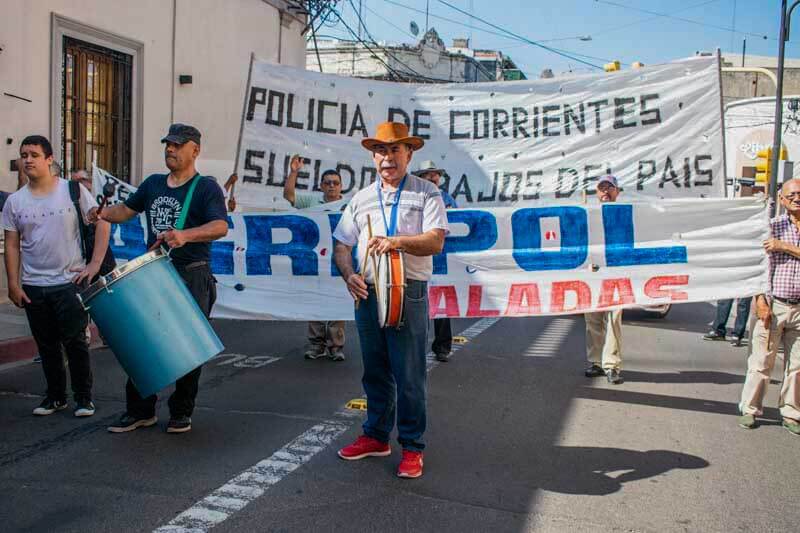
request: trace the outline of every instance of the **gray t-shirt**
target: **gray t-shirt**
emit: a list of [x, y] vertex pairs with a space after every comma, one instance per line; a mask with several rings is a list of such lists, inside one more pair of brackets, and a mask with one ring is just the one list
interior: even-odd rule
[[[37, 286], [53, 286], [69, 283], [76, 274], [70, 270], [86, 266], [82, 256], [78, 220], [70, 197], [67, 179], [59, 179], [57, 188], [46, 196], [34, 196], [27, 185], [10, 195], [2, 211], [2, 225], [5, 230], [18, 232], [20, 237], [22, 276], [22, 284]], [[81, 185], [80, 190], [80, 207], [84, 215], [97, 204], [89, 191]]]

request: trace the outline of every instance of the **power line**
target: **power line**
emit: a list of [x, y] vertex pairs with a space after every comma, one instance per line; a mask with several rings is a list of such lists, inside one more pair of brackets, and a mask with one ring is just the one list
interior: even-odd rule
[[586, 61], [557, 49], [552, 48], [535, 41], [529, 39], [525, 37], [475, 16], [443, 0], [436, 0], [440, 3], [473, 19], [481, 22], [486, 25], [515, 37], [520, 40], [526, 41], [530, 44], [580, 63], [602, 70], [603, 70], [603, 67]]
[[618, 3], [610, 0], [595, 0], [595, 2], [629, 10], [636, 11], [665, 18], [676, 20], [700, 26], [712, 28], [724, 31], [730, 32], [762, 38], [765, 40], [770, 39], [767, 35], [748, 32], [738, 31], [732, 28], [706, 23], [682, 17], [677, 17], [667, 13], [662, 13], [640, 8]]
[[[479, 27], [472, 27], [457, 20], [433, 14], [429, 14], [430, 17], [434, 18], [459, 26], [476, 30], [485, 33], [518, 42], [527, 46], [531, 45], [529, 40]], [[556, 51], [574, 56], [586, 58], [606, 62], [614, 61], [613, 59], [597, 57], [568, 50], [553, 48]], [[407, 10], [425, 15], [425, 11], [420, 10], [402, 3], [392, 0], [382, 0], [385, 2]], [[544, 42], [548, 42], [559, 39], [538, 40], [539, 43]], [[720, 1], [718, 0], [707, 0], [707, 2], [712, 1]], [[595, 65], [590, 65], [594, 68], [598, 67]]]
[[[662, 18], [659, 14], [655, 16], [647, 17], [632, 22], [609, 28], [602, 29], [599, 31], [593, 31], [591, 35], [599, 35], [612, 32], [632, 26], [638, 25], [655, 19]], [[709, 4], [718, 2], [721, 0], [705, 0], [705, 1], [676, 10], [672, 12], [672, 15], [705, 6]]]
[[[401, 60], [387, 49], [377, 44], [374, 38], [369, 31], [363, 21], [360, 13], [357, 13], [359, 20], [363, 25], [364, 30], [366, 34], [372, 42], [386, 53], [386, 54], [397, 62], [404, 66], [415, 76], [425, 81], [440, 82], [451, 82], [454, 81], [449, 79], [447, 80], [439, 79], [426, 76], [418, 72], [406, 63]], [[348, 0], [352, 8], [354, 9], [353, 0]], [[478, 63], [478, 67], [480, 68], [483, 66]]]
[[366, 9], [374, 15], [396, 29], [405, 34], [409, 36], [413, 39], [416, 39], [417, 37], [404, 29], [398, 26], [369, 7], [365, 5]]
[[[386, 49], [375, 42], [369, 31], [365, 29], [368, 37], [378, 49], [383, 51], [387, 55], [410, 70], [405, 73], [394, 68], [381, 58], [370, 45], [358, 37], [357, 33], [346, 23], [338, 10], [335, 14], [339, 20], [356, 40], [370, 52], [371, 52], [378, 61], [384, 65], [389, 73], [399, 80], [406, 80], [415, 78], [420, 81], [447, 83], [453, 81], [427, 77], [417, 72], [412, 68], [400, 60]], [[349, 0], [351, 4], [352, 6], [352, 0]]]
[[312, 25], [312, 35], [314, 46], [315, 51], [318, 63], [319, 72], [322, 73], [323, 71], [317, 40], [317, 35], [316, 33], [317, 29]]

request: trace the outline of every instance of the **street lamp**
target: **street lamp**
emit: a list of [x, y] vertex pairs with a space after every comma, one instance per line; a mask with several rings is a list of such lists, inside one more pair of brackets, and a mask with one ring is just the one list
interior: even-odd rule
[[800, 4], [800, 0], [795, 0], [787, 11], [787, 0], [781, 0], [781, 17], [779, 41], [778, 70], [777, 74], [776, 97], [774, 129], [773, 145], [771, 167], [771, 172], [769, 184], [769, 193], [772, 200], [772, 204], [770, 208], [771, 216], [774, 216], [776, 210], [777, 194], [777, 171], [781, 145], [783, 104], [783, 83], [785, 48], [785, 44], [789, 39], [789, 35], [791, 16], [794, 9]]

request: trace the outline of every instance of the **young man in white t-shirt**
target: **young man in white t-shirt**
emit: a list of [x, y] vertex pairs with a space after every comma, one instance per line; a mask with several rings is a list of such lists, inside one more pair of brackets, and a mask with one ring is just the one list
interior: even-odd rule
[[89, 191], [81, 186], [79, 202], [81, 213], [77, 213], [69, 192], [69, 182], [52, 175], [53, 152], [51, 144], [45, 137], [33, 135], [22, 140], [20, 161], [29, 180], [28, 184], [9, 197], [2, 212], [2, 222], [5, 233], [5, 263], [7, 272], [9, 297], [16, 306], [24, 308], [42, 360], [42, 366], [47, 384], [47, 395], [32, 414], [43, 416], [67, 408], [66, 373], [62, 353], [62, 345], [69, 363], [72, 390], [76, 404], [74, 416], [92, 416], [95, 410], [91, 393], [93, 379], [90, 365], [89, 348], [86, 332], [88, 317], [76, 296], [78, 290], [98, 273], [108, 245], [110, 225], [104, 222], [97, 226], [92, 259], [87, 265], [83, 257], [78, 216], [85, 216], [96, 203]]

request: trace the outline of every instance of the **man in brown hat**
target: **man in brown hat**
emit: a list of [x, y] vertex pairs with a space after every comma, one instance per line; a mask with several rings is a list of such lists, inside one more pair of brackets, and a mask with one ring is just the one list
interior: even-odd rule
[[[441, 253], [448, 227], [444, 204], [439, 189], [431, 183], [409, 174], [407, 170], [414, 152], [424, 145], [423, 139], [408, 135], [408, 127], [401, 123], [387, 122], [379, 125], [375, 137], [364, 139], [361, 144], [371, 152], [380, 178], [374, 185], [362, 189], [351, 199], [333, 235], [336, 240], [335, 260], [350, 293], [356, 301], [355, 318], [359, 334], [364, 368], [362, 382], [367, 398], [367, 419], [363, 425], [363, 434], [352, 444], [337, 452], [342, 459], [356, 460], [371, 456], [387, 456], [392, 454], [388, 439], [397, 419], [398, 437], [404, 452], [396, 475], [403, 478], [418, 478], [423, 473], [423, 436], [426, 426], [426, 346], [428, 322], [428, 297], [427, 282], [432, 274], [432, 256]], [[360, 274], [353, 270], [351, 250], [356, 246], [375, 256], [399, 249], [404, 253], [405, 268], [404, 323], [398, 328], [381, 328], [379, 324], [374, 272], [364, 264], [359, 264]], [[373, 238], [368, 237], [368, 216], [371, 220]], [[364, 260], [364, 254], [358, 254], [360, 262]]]

